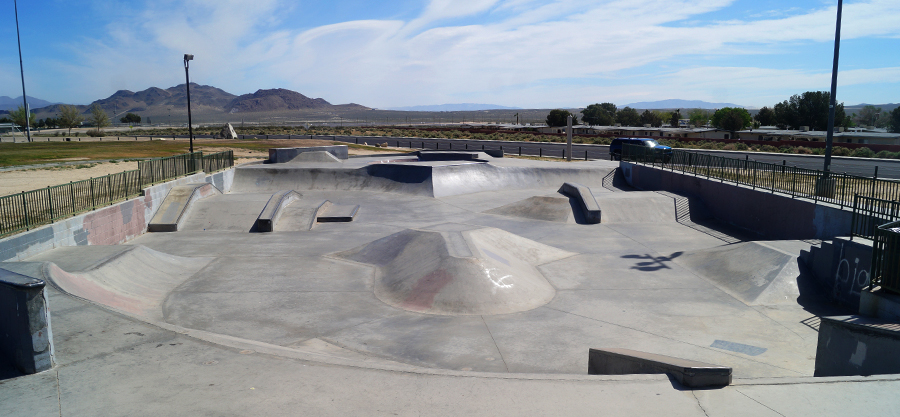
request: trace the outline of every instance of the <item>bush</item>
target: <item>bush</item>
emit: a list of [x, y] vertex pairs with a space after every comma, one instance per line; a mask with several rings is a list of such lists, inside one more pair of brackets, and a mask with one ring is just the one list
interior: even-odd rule
[[876, 159], [877, 158], [886, 159], [897, 159], [898, 154], [900, 154], [900, 153], [893, 153], [889, 151], [883, 150], [875, 154]]
[[742, 143], [737, 143], [735, 149], [739, 151], [745, 151], [749, 149], [749, 148], [746, 144]]
[[848, 148], [844, 147], [839, 147], [835, 146], [832, 151], [832, 155], [835, 156], [850, 156], [852, 152]]
[[759, 149], [759, 151], [764, 152], [774, 153], [778, 152], [778, 149], [771, 145], [761, 145]]
[[86, 132], [87, 136], [92, 137], [104, 137], [105, 135], [102, 131], [91, 129]]
[[871, 149], [864, 147], [863, 148], [859, 148], [853, 151], [851, 155], [855, 157], [870, 158], [874, 156], [875, 154]]
[[813, 152], [811, 149], [804, 147], [801, 146], [794, 149], [794, 153], [799, 154], [813, 154]]
[[723, 150], [727, 150], [732, 151], [736, 150], [737, 146], [733, 143], [728, 143], [730, 144], [726, 144], [722, 149]]

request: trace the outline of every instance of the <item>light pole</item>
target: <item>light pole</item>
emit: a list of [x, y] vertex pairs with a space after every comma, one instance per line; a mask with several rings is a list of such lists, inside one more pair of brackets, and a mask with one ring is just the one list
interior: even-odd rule
[[27, 141], [31, 143], [30, 128], [30, 111], [29, 107], [27, 103], [27, 96], [25, 90], [24, 73], [22, 60], [21, 45], [17, 13], [17, 2], [14, 0], [14, 8], [16, 25], [17, 35], [18, 48], [20, 61], [20, 71], [22, 83], [23, 95], [23, 100], [25, 115], [25, 124], [27, 135]]
[[829, 176], [833, 138], [833, 133], [835, 121], [836, 99], [836, 90], [838, 70], [840, 41], [842, 6], [842, 0], [838, 0], [836, 28], [831, 86], [829, 107], [828, 128], [826, 135], [826, 150], [824, 162], [824, 176], [827, 180]]
[[193, 60], [194, 56], [191, 54], [184, 54], [184, 64], [186, 76], [186, 85], [188, 108], [189, 130], [189, 134], [190, 152], [193, 153], [193, 137], [192, 128], [191, 109], [190, 90], [189, 83], [190, 85], [189, 76], [189, 61]]
[[833, 197], [835, 190], [835, 180], [830, 178], [830, 169], [835, 118], [836, 102], [836, 91], [838, 70], [839, 56], [841, 23], [842, 7], [842, 0], [838, 0], [836, 26], [834, 51], [828, 121], [826, 136], [826, 146], [823, 171], [823, 175], [821, 179], [817, 181], [816, 194], [825, 197]]

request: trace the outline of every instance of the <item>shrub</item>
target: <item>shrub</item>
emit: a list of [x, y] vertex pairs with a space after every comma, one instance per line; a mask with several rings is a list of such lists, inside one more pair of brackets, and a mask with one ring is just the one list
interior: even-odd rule
[[749, 148], [746, 144], [742, 143], [737, 143], [735, 149], [741, 151], [745, 151], [749, 149]]
[[812, 154], [813, 152], [811, 149], [804, 147], [801, 146], [794, 149], [794, 153], [801, 154]]
[[897, 159], [898, 154], [900, 154], [900, 153], [894, 153], [889, 151], [883, 150], [875, 154], [876, 159], [877, 158], [886, 159]]
[[768, 152], [773, 153], [778, 152], [778, 149], [771, 145], [761, 145], [759, 149], [759, 151], [764, 152]]
[[106, 135], [101, 131], [100, 131], [92, 129], [86, 132], [87, 136], [94, 137], [102, 137]]
[[855, 157], [872, 158], [875, 154], [871, 149], [864, 147], [857, 149], [853, 151], [851, 155]]
[[837, 156], [850, 156], [852, 152], [848, 148], [835, 146], [832, 151], [832, 155]]
[[730, 144], [726, 144], [722, 149], [723, 150], [727, 150], [731, 151], [736, 150], [737, 146], [733, 143], [728, 143]]

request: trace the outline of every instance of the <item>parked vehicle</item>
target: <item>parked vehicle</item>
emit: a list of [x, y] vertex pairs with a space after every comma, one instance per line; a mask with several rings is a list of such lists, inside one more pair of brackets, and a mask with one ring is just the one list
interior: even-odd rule
[[622, 150], [623, 145], [630, 145], [641, 146], [654, 149], [658, 152], [662, 161], [667, 163], [671, 158], [673, 153], [671, 147], [661, 145], [653, 139], [639, 138], [616, 138], [610, 143], [609, 151], [611, 160], [621, 160]]

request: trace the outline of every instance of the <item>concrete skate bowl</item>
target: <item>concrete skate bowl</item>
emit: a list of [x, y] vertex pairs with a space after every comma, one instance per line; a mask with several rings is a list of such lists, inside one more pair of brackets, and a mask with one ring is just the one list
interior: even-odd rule
[[785, 303], [795, 303], [800, 294], [798, 283], [800, 272], [797, 262], [796, 256], [767, 245], [763, 242], [743, 242], [709, 249], [687, 252], [674, 261], [689, 269], [747, 305], [771, 305]]
[[435, 197], [440, 197], [505, 189], [554, 188], [567, 181], [573, 181], [585, 184], [599, 184], [603, 177], [613, 168], [585, 167], [505, 167], [483, 162], [412, 162], [408, 163], [395, 162], [391, 163], [375, 163], [360, 167], [348, 167], [336, 164], [308, 166], [293, 164], [276, 164], [243, 166], [236, 169], [232, 191], [240, 193], [275, 191], [284, 189], [305, 190], [350, 190], [392, 192]]
[[201, 258], [183, 257], [162, 253], [143, 246], [134, 246], [127, 250], [116, 254], [108, 258], [84, 271], [68, 272], [51, 262], [44, 262], [43, 275], [64, 292], [125, 312], [137, 315], [152, 321], [161, 321], [163, 317], [161, 309], [161, 305], [170, 292], [212, 261], [213, 258]]
[[376, 268], [375, 295], [386, 304], [409, 311], [441, 315], [487, 315], [511, 313], [529, 310], [547, 304], [555, 295], [555, 289], [538, 270], [536, 266], [575, 255], [495, 228], [471, 228], [451, 225], [440, 230], [406, 230], [348, 251], [337, 253], [334, 257], [371, 265]]

